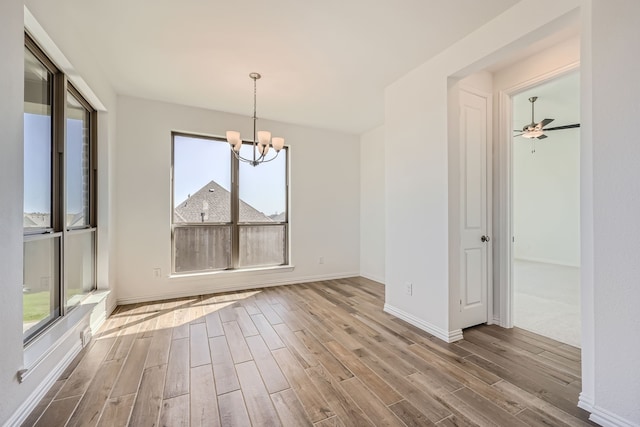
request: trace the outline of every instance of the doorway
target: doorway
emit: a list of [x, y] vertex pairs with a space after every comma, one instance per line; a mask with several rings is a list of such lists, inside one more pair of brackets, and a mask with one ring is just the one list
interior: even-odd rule
[[[511, 96], [513, 130], [520, 129], [530, 123], [536, 124], [545, 119], [555, 119], [543, 126], [543, 138], [526, 138], [533, 134], [519, 132], [512, 139], [511, 226], [511, 263], [512, 313], [513, 325], [577, 347], [580, 345], [580, 129], [571, 126], [580, 123], [580, 76], [577, 70], [525, 89]], [[532, 119], [532, 105], [536, 111]]]

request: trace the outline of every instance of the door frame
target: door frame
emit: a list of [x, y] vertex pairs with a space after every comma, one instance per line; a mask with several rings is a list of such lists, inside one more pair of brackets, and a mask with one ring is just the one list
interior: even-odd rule
[[499, 237], [498, 241], [499, 251], [497, 255], [499, 260], [498, 284], [499, 294], [499, 309], [498, 318], [494, 319], [494, 323], [506, 328], [513, 328], [513, 298], [514, 292], [513, 283], [513, 152], [512, 97], [521, 92], [552, 80], [580, 69], [580, 62], [576, 61], [503, 90], [499, 91], [499, 115], [498, 138], [500, 159], [499, 170], [499, 206], [500, 220], [498, 226]]

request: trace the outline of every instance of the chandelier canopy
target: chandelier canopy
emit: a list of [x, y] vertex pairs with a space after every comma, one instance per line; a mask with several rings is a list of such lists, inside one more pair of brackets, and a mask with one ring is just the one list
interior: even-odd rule
[[[253, 80], [254, 86], [254, 106], [252, 119], [253, 121], [253, 135], [252, 146], [252, 156], [248, 158], [243, 157], [240, 153], [243, 141], [238, 131], [227, 131], [226, 134], [227, 141], [230, 145], [232, 151], [237, 159], [244, 162], [249, 163], [254, 166], [274, 160], [278, 155], [280, 151], [284, 146], [284, 138], [280, 137], [272, 137], [271, 132], [262, 130], [257, 132], [256, 97], [257, 92], [256, 85], [257, 80], [261, 78], [260, 73], [253, 72], [248, 75]], [[267, 155], [270, 151], [271, 147], [276, 154], [268, 158]]]

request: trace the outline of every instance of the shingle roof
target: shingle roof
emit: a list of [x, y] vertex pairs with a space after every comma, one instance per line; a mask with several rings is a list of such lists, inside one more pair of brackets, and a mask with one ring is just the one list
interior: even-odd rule
[[[195, 193], [189, 197], [174, 209], [174, 222], [178, 223], [183, 222], [193, 223], [206, 222], [231, 222], [230, 211], [230, 192], [212, 180]], [[273, 222], [273, 220], [240, 199], [240, 216], [243, 222]]]
[[[31, 213], [23, 213], [23, 227], [28, 228], [47, 228], [51, 227], [50, 213]], [[80, 226], [85, 225], [84, 220], [84, 212], [77, 213], [67, 213], [67, 220], [64, 226], [71, 227]]]

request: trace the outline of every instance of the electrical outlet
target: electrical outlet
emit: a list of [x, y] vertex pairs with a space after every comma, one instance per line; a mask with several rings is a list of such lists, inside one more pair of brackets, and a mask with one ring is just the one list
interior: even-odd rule
[[406, 295], [411, 296], [412, 294], [412, 283], [408, 282], [406, 282], [405, 285], [405, 291]]
[[160, 278], [161, 276], [161, 268], [154, 268], [153, 271], [153, 277], [156, 278]]
[[320, 255], [318, 263], [320, 264], [324, 264], [324, 258], [325, 257], [321, 256]]
[[80, 335], [81, 342], [82, 348], [86, 347], [89, 343], [91, 341], [92, 337], [91, 328], [87, 328], [81, 332]]

